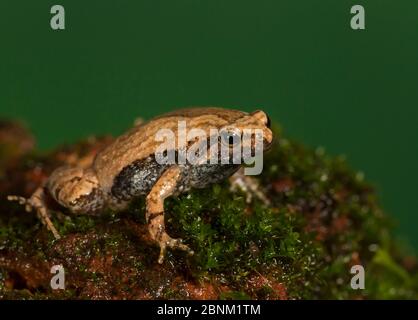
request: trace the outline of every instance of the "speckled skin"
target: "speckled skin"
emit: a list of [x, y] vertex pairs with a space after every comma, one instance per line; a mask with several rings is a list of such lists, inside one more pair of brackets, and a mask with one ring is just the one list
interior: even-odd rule
[[237, 176], [230, 180], [241, 188], [256, 191], [255, 187], [245, 187], [247, 178], [243, 177], [239, 164], [213, 164], [203, 163], [199, 165], [187, 163], [181, 164], [159, 164], [155, 159], [156, 149], [159, 143], [154, 138], [161, 128], [170, 129], [177, 135], [179, 121], [185, 121], [187, 128], [200, 128], [210, 137], [210, 129], [227, 129], [231, 127], [239, 129], [262, 129], [265, 149], [272, 143], [272, 133], [269, 127], [269, 119], [263, 111], [256, 111], [252, 113], [218, 108], [192, 108], [173, 112], [158, 117], [134, 127], [97, 154], [90, 167], [62, 167], [55, 170], [48, 179], [45, 185], [41, 187], [28, 200], [10, 195], [9, 200], [17, 200], [26, 205], [28, 211], [34, 208], [43, 222], [53, 233], [56, 238], [61, 238], [49, 218], [45, 198], [47, 192], [59, 203], [73, 213], [88, 214], [97, 214], [107, 207], [116, 210], [123, 210], [135, 197], [146, 196], [146, 216], [151, 237], [160, 245], [159, 263], [162, 263], [166, 248], [178, 248], [193, 253], [180, 239], [173, 239], [165, 232], [164, 217], [164, 199], [170, 196], [179, 194], [193, 188], [202, 188], [221, 181], [238, 171]]

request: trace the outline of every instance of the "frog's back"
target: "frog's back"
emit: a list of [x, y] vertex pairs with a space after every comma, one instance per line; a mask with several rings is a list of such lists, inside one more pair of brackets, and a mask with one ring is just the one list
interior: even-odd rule
[[123, 169], [131, 164], [148, 158], [154, 155], [156, 148], [160, 142], [156, 142], [155, 138], [157, 133], [160, 129], [172, 130], [177, 140], [178, 125], [179, 121], [185, 121], [187, 128], [199, 128], [209, 133], [210, 128], [218, 128], [232, 122], [246, 114], [241, 111], [217, 108], [191, 108], [176, 111], [159, 116], [143, 124], [133, 128], [117, 139], [110, 145], [98, 154], [93, 164], [96, 173], [101, 185], [104, 190], [110, 190], [113, 184], [113, 180]]

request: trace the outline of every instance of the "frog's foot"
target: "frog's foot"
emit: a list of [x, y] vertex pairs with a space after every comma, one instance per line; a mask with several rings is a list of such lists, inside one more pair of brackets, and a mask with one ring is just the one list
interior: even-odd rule
[[186, 245], [182, 243], [182, 239], [176, 238], [178, 239], [174, 239], [167, 235], [169, 234], [164, 234], [163, 238], [166, 238], [166, 240], [162, 239], [159, 243], [160, 247], [160, 252], [158, 260], [158, 264], [162, 264], [164, 260], [166, 249], [168, 247], [174, 249], [179, 249], [187, 252], [187, 254], [192, 255], [194, 254], [194, 251], [192, 250]]
[[[163, 227], [158, 222], [154, 224], [151, 222], [150, 226], [150, 230], [151, 236], [154, 235], [154, 240], [159, 243], [160, 248], [160, 252], [158, 260], [158, 264], [162, 264], [164, 260], [167, 247], [168, 248], [175, 249], [179, 249], [187, 252], [189, 255], [193, 255], [194, 251], [192, 250], [186, 245], [182, 243], [182, 239], [177, 238], [177, 239], [172, 238], [165, 232]], [[156, 232], [154, 233], [154, 229]]]
[[20, 204], [25, 206], [25, 210], [30, 213], [34, 209], [36, 212], [38, 217], [44, 225], [46, 225], [48, 229], [52, 232], [54, 236], [57, 240], [61, 238], [58, 232], [50, 219], [45, 201], [45, 197], [44, 192], [42, 187], [37, 189], [33, 195], [28, 199], [18, 196], [9, 195], [7, 198], [10, 201], [16, 201]]
[[257, 180], [251, 176], [245, 175], [243, 168], [242, 168], [229, 178], [230, 184], [230, 190], [233, 192], [240, 190], [245, 193], [246, 197], [246, 202], [251, 203], [254, 197], [258, 198], [266, 206], [270, 205], [270, 201], [264, 194], [261, 190], [260, 186]]

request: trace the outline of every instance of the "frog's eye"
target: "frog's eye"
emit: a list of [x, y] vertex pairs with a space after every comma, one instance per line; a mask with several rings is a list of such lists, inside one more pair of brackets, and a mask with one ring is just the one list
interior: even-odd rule
[[239, 133], [231, 130], [222, 130], [220, 133], [221, 140], [224, 145], [234, 146], [240, 143], [241, 137]]

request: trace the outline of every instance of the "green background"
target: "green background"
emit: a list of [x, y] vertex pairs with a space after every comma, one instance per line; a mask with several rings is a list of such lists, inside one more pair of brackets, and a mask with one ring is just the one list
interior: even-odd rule
[[[136, 117], [148, 117], [180, 107], [194, 105], [215, 105], [250, 110], [262, 108], [283, 125], [287, 135], [313, 146], [324, 146], [331, 154], [345, 154], [353, 167], [366, 173], [366, 178], [375, 184], [386, 210], [399, 221], [399, 234], [417, 250], [418, 197], [417, 193], [418, 133], [418, 0], [322, 1], [272, 0], [268, 1], [220, 0], [150, 0], [146, 1], [64, 0], [56, 1], [0, 0], [0, 116], [23, 119], [34, 131], [42, 148], [50, 148], [64, 142], [72, 142], [89, 134], [108, 133], [118, 134], [131, 125]], [[53, 31], [50, 27], [50, 9], [53, 4], [64, 5], [66, 12], [66, 31]], [[366, 13], [366, 30], [351, 30], [350, 25], [350, 7], [355, 4], [364, 5]]]

